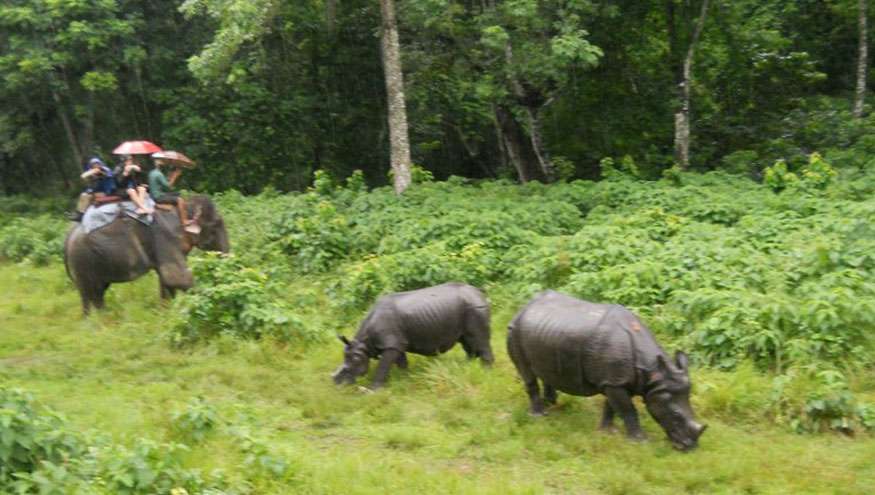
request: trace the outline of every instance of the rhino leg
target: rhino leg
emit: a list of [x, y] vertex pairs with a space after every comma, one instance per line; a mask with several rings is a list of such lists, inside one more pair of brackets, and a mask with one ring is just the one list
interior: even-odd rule
[[618, 387], [605, 387], [605, 395], [607, 396], [612, 412], [618, 413], [623, 419], [626, 430], [627, 437], [638, 440], [642, 440], [646, 438], [643, 431], [641, 429], [637, 412], [629, 394], [625, 389]]
[[558, 395], [556, 389], [552, 386], [548, 384], [544, 383], [544, 400], [545, 404], [550, 405], [554, 405], [557, 403], [557, 399]]
[[541, 397], [537, 378], [524, 354], [515, 341], [513, 334], [513, 329], [509, 327], [507, 342], [508, 352], [520, 376], [524, 383], [530, 402], [530, 414], [537, 416], [541, 416], [545, 415], [544, 409], [545, 409], [544, 403]]
[[617, 430], [613, 426], [614, 417], [614, 411], [610, 404], [610, 400], [605, 399], [602, 417], [600, 425], [600, 430], [612, 432]]
[[408, 369], [408, 362], [407, 358], [406, 353], [400, 353], [399, 357], [397, 358], [396, 365], [401, 369]]
[[391, 365], [397, 363], [399, 359], [404, 353], [401, 351], [394, 349], [388, 349], [382, 352], [379, 363], [370, 389], [378, 389], [385, 385]]
[[488, 307], [473, 307], [466, 312], [462, 334], [460, 341], [469, 358], [478, 357], [486, 364], [491, 365], [494, 361], [494, 356], [492, 352], [490, 338], [490, 316]]

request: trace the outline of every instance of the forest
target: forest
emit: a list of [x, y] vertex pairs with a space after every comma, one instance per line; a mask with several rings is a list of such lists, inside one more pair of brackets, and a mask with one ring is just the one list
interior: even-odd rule
[[[188, 495], [434, 493], [487, 494], [870, 494], [875, 483], [875, 118], [870, 110], [867, 1], [583, 0], [187, 0], [183, 1], [7, 0], [0, 8], [0, 252], [0, 388], [0, 493]], [[536, 294], [548, 288], [590, 301], [623, 305], [638, 315], [666, 350], [689, 353], [692, 409], [707, 429], [694, 451], [677, 452], [641, 400], [636, 399], [646, 442], [598, 429], [603, 398], [561, 394], [545, 418], [529, 415], [528, 396], [506, 348], [509, 321]], [[84, 315], [65, 253], [65, 237], [77, 225], [65, 218], [82, 186], [79, 176], [89, 156], [113, 161], [112, 148], [127, 139], [147, 139], [197, 160], [179, 182], [186, 198], [209, 193], [230, 239], [230, 254], [194, 249], [186, 259], [195, 287], [164, 301], [160, 272], [109, 287], [105, 308]], [[459, 346], [437, 357], [409, 354], [409, 369], [394, 369], [384, 389], [368, 389], [372, 372], [352, 386], [335, 386], [331, 374], [345, 359], [339, 336], [351, 337], [379, 297], [454, 281], [481, 287], [491, 306], [492, 367], [467, 359]]]
[[[520, 180], [595, 179], [602, 176], [601, 160], [630, 158], [649, 179], [674, 166], [703, 171], [716, 169], [759, 177], [764, 167], [783, 159], [791, 169], [800, 168], [810, 152], [852, 147], [868, 152], [870, 123], [865, 98], [868, 71], [866, 2], [862, 0], [662, 1], [516, 0], [504, 1], [394, 0], [411, 161], [443, 180], [451, 175]], [[183, 1], [9, 0], [0, 9], [0, 192], [69, 193], [86, 158], [95, 154], [107, 160], [115, 144], [127, 139], [148, 139], [168, 149], [179, 149], [204, 165], [184, 179], [188, 188], [201, 191], [237, 190], [251, 195], [269, 186], [282, 191], [304, 190], [319, 168], [341, 178], [361, 169], [369, 186], [385, 185], [391, 159], [383, 65], [381, 2], [369, 0], [189, 0]]]

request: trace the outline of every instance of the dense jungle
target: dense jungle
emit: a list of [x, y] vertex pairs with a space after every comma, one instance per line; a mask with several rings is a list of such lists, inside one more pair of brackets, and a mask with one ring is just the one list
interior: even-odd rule
[[[0, 493], [68, 494], [455, 493], [599, 494], [872, 493], [875, 480], [875, 125], [869, 92], [868, 9], [866, 0], [740, 1], [708, 0], [614, 1], [564, 0], [188, 0], [184, 1], [10, 0], [0, 6], [0, 289]], [[640, 400], [635, 399], [648, 440], [639, 443], [597, 428], [604, 398], [561, 395], [544, 418], [529, 415], [527, 394], [505, 347], [508, 323], [533, 295], [548, 288], [591, 301], [624, 305], [640, 316], [666, 350], [690, 354], [693, 410], [708, 429], [693, 452], [676, 452]], [[187, 257], [196, 285], [171, 300], [160, 299], [157, 274], [109, 287], [105, 308], [83, 318], [79, 295], [63, 263], [64, 244], [84, 165], [91, 156], [113, 162], [112, 147], [132, 138], [183, 151], [197, 162], [178, 182], [185, 196], [209, 194], [224, 219], [232, 249], [228, 255], [195, 250]], [[335, 386], [330, 375], [343, 362], [344, 344], [380, 296], [449, 282], [465, 282], [483, 289], [491, 305], [492, 367], [468, 360], [460, 347], [433, 358], [410, 353], [409, 370], [393, 370], [385, 388], [373, 391], [366, 376], [353, 386]]]

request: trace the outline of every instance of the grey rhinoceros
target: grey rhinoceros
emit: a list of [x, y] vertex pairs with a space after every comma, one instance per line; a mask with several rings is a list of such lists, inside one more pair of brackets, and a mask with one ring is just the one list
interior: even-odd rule
[[470, 358], [479, 357], [485, 364], [491, 364], [494, 360], [490, 342], [490, 313], [489, 304], [483, 293], [475, 287], [460, 283], [446, 283], [438, 286], [386, 295], [380, 298], [362, 322], [354, 338], [339, 337], [345, 346], [344, 363], [332, 374], [336, 384], [353, 384], [357, 378], [368, 373], [370, 358], [379, 358], [379, 362], [371, 387], [375, 389], [385, 384], [392, 363], [402, 368], [407, 368], [406, 352], [430, 356], [446, 352], [459, 341]]
[[[591, 303], [553, 291], [545, 291], [535, 296], [515, 317], [509, 325], [507, 339], [508, 351], [524, 383], [530, 399], [532, 415], [544, 415], [544, 403], [556, 403], [557, 390], [573, 395], [588, 396], [603, 393], [606, 397], [601, 425], [602, 429], [611, 429], [615, 412], [623, 418], [628, 436], [639, 439], [644, 438], [631, 396], [642, 396], [649, 412], [665, 431], [675, 448], [685, 451], [694, 448], [706, 427], [696, 422], [689, 403], [690, 383], [687, 356], [678, 351], [673, 364], [652, 334], [636, 315], [622, 306]], [[543, 382], [544, 394], [542, 399], [537, 379]]]

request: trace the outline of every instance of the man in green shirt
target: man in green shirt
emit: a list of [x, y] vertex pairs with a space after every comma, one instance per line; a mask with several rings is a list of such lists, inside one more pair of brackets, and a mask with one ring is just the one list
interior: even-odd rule
[[176, 181], [181, 173], [181, 169], [174, 169], [170, 174], [169, 181], [160, 168], [166, 165], [164, 159], [155, 159], [155, 168], [148, 173], [149, 192], [155, 202], [159, 204], [175, 205], [177, 209], [181, 223], [186, 231], [193, 234], [200, 233], [200, 228], [194, 220], [187, 220], [186, 208], [184, 200], [178, 192], [172, 190], [173, 185]]

